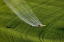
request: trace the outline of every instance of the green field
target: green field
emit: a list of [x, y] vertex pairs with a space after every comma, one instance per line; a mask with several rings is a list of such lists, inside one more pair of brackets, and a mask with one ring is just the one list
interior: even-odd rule
[[38, 27], [40, 28], [36, 27], [33, 27], [29, 25], [23, 21], [19, 18], [18, 17], [4, 2], [3, 0], [0, 0], [0, 42], [64, 42], [64, 0], [25, 0], [32, 9], [35, 14], [38, 18], [43, 24], [46, 24], [46, 27]]

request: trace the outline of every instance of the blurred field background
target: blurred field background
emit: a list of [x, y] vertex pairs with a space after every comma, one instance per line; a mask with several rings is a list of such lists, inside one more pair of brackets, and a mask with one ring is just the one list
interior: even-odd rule
[[36, 27], [33, 27], [27, 24], [19, 18], [18, 19], [18, 15], [17, 17], [16, 14], [5, 4], [3, 0], [0, 0], [0, 42], [64, 42], [64, 0], [25, 0], [32, 9], [35, 14], [38, 18], [43, 24], [46, 24], [46, 27], [38, 27], [40, 28]]

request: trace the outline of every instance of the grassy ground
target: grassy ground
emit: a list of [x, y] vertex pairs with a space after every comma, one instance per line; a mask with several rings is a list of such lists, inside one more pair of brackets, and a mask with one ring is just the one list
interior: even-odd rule
[[33, 11], [35, 14], [39, 19], [42, 23], [48, 25], [46, 27], [42, 27], [38, 28], [37, 27], [33, 27], [27, 24], [17, 17], [15, 13], [2, 1], [4, 0], [0, 0], [0, 42], [64, 42], [64, 0], [25, 0], [33, 10]]

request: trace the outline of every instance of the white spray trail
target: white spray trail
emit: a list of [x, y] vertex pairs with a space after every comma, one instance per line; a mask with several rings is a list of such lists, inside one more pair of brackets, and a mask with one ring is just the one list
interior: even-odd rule
[[13, 11], [15, 12], [18, 17], [27, 23], [33, 26], [39, 26], [37, 25], [44, 26], [46, 25], [42, 25], [40, 21], [38, 19], [34, 14], [32, 11], [32, 10], [27, 3], [23, 0], [4, 0], [4, 1], [12, 10]]

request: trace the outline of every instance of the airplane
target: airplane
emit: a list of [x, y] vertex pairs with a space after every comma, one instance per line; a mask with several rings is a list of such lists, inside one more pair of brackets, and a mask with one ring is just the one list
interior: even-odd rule
[[46, 25], [39, 24], [37, 27], [39, 27], [46, 26]]

